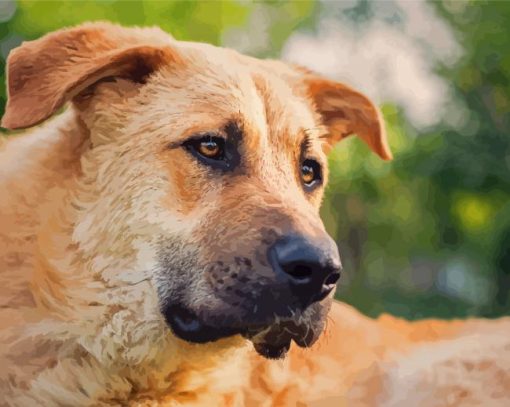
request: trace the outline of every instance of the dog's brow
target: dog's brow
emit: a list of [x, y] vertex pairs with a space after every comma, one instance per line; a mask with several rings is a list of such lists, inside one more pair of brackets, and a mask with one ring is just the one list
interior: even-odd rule
[[312, 137], [310, 129], [303, 129], [302, 132], [304, 135], [304, 137], [301, 145], [302, 145], [303, 154], [304, 153], [310, 152], [312, 145]]
[[239, 120], [231, 120], [223, 127], [224, 131], [229, 139], [237, 144], [242, 141], [243, 135], [244, 135], [243, 126], [244, 128], [243, 123], [238, 121]]
[[303, 155], [309, 153], [313, 153], [314, 140], [322, 141], [320, 140], [325, 137], [321, 131], [323, 129], [320, 127], [313, 127], [311, 128], [304, 128], [300, 130], [301, 138], [301, 150]]

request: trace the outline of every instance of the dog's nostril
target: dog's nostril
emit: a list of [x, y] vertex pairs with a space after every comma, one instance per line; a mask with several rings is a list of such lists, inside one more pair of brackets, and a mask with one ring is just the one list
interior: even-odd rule
[[293, 263], [295, 264], [282, 265], [285, 272], [296, 280], [300, 282], [308, 282], [311, 277], [313, 272], [313, 268], [307, 264], [299, 263]]
[[327, 286], [335, 284], [339, 279], [341, 274], [336, 272], [329, 275], [324, 282], [324, 285]]

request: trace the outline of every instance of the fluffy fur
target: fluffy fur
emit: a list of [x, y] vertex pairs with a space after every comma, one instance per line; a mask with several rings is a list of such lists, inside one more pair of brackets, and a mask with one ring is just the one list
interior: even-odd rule
[[[255, 353], [250, 342], [238, 335], [205, 344], [191, 344], [174, 337], [161, 314], [161, 303], [177, 297], [211, 320], [223, 315], [236, 319], [239, 305], [232, 296], [226, 297], [226, 287], [241, 287], [239, 277], [268, 272], [260, 253], [271, 237], [290, 227], [313, 235], [324, 233], [318, 214], [323, 189], [305, 195], [296, 177], [297, 147], [305, 129], [312, 149], [322, 164], [329, 145], [355, 132], [382, 158], [391, 158], [378, 111], [361, 93], [276, 61], [262, 61], [203, 44], [181, 43], [157, 29], [128, 29], [107, 24], [90, 24], [58, 32], [22, 46], [9, 57], [9, 102], [2, 123], [7, 128], [24, 128], [50, 119], [40, 127], [2, 141], [0, 152], [0, 303], [0, 405], [13, 406], [343, 406], [380, 406], [510, 405], [510, 320], [426, 321], [411, 323], [386, 316], [372, 321], [346, 305], [333, 302], [324, 333], [310, 350], [292, 347], [286, 360], [268, 361]], [[233, 121], [243, 125], [245, 171], [227, 178], [209, 173], [178, 145], [194, 133], [219, 129]], [[229, 279], [221, 280], [207, 264], [228, 264]], [[252, 259], [253, 268], [241, 266], [237, 258]], [[67, 101], [71, 102], [64, 113], [49, 119]], [[320, 306], [325, 313], [332, 301], [328, 298]]]

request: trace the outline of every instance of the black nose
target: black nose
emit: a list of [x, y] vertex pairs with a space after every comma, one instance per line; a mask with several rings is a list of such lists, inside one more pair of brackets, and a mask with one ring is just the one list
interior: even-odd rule
[[340, 276], [341, 265], [337, 248], [332, 239], [328, 237], [315, 242], [298, 235], [279, 240], [269, 249], [269, 259], [279, 280], [283, 280], [289, 285], [292, 295], [305, 307], [313, 302], [322, 300], [333, 290]]

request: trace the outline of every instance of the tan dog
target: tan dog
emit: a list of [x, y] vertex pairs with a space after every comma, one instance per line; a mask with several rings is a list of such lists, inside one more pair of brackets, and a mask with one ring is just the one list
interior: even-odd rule
[[273, 61], [262, 61], [209, 45], [179, 42], [157, 29], [129, 29], [107, 24], [87, 24], [20, 45], [8, 58], [8, 103], [1, 125], [11, 129], [27, 128], [47, 120], [69, 101], [71, 105], [61, 114], [27, 134], [7, 138], [0, 150], [0, 405], [17, 406], [343, 406], [378, 406], [510, 405], [510, 321], [425, 322], [409, 323], [386, 316], [374, 321], [331, 299], [340, 268], [337, 250], [317, 216], [327, 175], [325, 150], [344, 137], [356, 133], [383, 159], [391, 158], [378, 110], [360, 93], [296, 67]]

